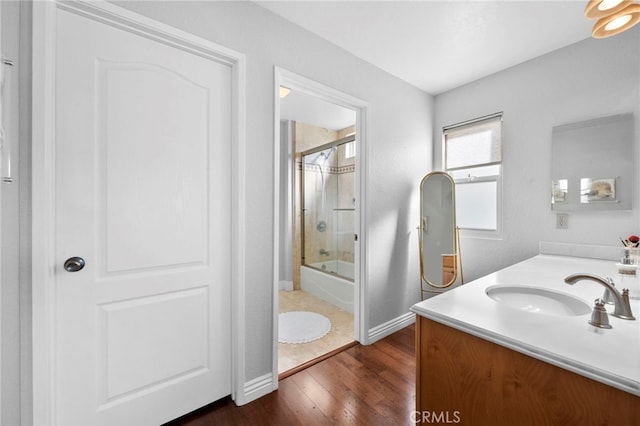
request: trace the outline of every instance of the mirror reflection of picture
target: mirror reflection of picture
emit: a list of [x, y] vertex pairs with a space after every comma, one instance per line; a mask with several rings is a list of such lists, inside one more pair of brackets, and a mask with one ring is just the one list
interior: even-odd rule
[[605, 201], [616, 201], [615, 178], [601, 178], [597, 179], [589, 178], [581, 178], [580, 185], [581, 203], [587, 203]]
[[552, 204], [561, 203], [567, 203], [568, 183], [568, 179], [560, 179], [552, 181]]

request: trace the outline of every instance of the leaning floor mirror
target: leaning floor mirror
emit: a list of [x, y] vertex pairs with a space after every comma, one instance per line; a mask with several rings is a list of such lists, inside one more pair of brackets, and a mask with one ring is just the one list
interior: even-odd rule
[[422, 180], [420, 186], [420, 209], [419, 240], [420, 264], [421, 297], [423, 301], [430, 293], [441, 293], [457, 282], [463, 283], [462, 266], [459, 243], [459, 231], [456, 225], [455, 204], [455, 184], [450, 175], [444, 172], [433, 172], [426, 175]]

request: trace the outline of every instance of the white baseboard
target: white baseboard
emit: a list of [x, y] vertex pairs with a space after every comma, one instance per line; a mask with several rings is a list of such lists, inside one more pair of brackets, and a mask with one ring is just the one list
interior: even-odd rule
[[368, 343], [370, 344], [375, 342], [405, 327], [414, 323], [415, 321], [415, 314], [411, 312], [406, 313], [392, 320], [375, 327], [369, 330], [368, 337]]
[[249, 381], [245, 383], [241, 394], [236, 396], [235, 404], [239, 406], [249, 403], [271, 392], [277, 388], [277, 376], [276, 381], [274, 385], [274, 378], [273, 374], [269, 373]]

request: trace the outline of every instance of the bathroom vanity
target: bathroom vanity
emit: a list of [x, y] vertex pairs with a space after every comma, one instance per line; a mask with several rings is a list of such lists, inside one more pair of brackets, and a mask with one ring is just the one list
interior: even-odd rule
[[[640, 284], [638, 277], [618, 275], [614, 261], [550, 255], [539, 255], [414, 305], [411, 310], [417, 314], [416, 330], [417, 384], [416, 409], [423, 419], [470, 425], [640, 425]], [[576, 273], [586, 273], [613, 278], [617, 289], [630, 288], [631, 308], [637, 320], [625, 320], [612, 316], [613, 305], [606, 305], [611, 329], [596, 328], [588, 323], [595, 299], [603, 297], [604, 287], [592, 281], [581, 281], [569, 286], [563, 278]]]

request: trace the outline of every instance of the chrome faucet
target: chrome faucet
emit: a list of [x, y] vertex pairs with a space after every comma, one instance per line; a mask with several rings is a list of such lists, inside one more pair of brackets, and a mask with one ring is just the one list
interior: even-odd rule
[[320, 249], [319, 252], [320, 255], [325, 255], [329, 256], [330, 254], [330, 252], [324, 249]]
[[565, 278], [565, 283], [572, 285], [581, 280], [590, 280], [602, 285], [607, 289], [609, 294], [613, 299], [615, 308], [612, 315], [622, 319], [631, 320], [635, 320], [631, 310], [629, 298], [629, 290], [624, 288], [622, 294], [616, 289], [611, 278], [606, 279], [606, 280], [598, 276], [590, 274], [573, 274]]

